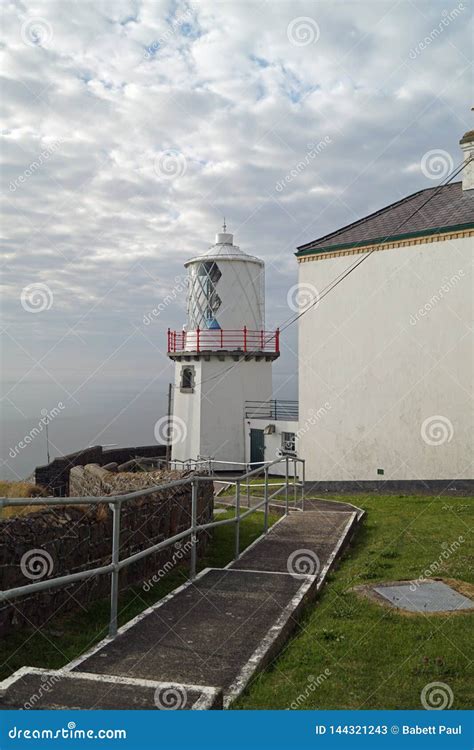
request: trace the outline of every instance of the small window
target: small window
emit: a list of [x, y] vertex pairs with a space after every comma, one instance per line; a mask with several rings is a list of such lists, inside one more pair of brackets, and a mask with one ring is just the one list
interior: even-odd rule
[[186, 392], [192, 392], [194, 389], [194, 368], [188, 367], [184, 367], [181, 372], [181, 377], [180, 390]]
[[281, 446], [282, 452], [287, 453], [296, 453], [296, 448], [295, 440], [296, 438], [295, 433], [287, 432], [282, 432], [282, 439]]

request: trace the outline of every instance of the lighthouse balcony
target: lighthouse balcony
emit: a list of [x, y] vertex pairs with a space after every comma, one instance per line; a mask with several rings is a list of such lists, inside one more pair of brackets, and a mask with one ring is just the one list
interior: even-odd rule
[[248, 359], [261, 359], [272, 360], [277, 358], [280, 352], [279, 339], [279, 331], [253, 330], [244, 327], [240, 329], [198, 329], [187, 331], [176, 331], [168, 330], [167, 353], [172, 360], [209, 358], [213, 357], [224, 358], [229, 355], [235, 359], [243, 358]]

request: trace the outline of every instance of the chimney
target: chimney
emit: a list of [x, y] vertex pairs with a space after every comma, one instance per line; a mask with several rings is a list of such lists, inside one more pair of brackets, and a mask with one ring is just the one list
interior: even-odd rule
[[470, 190], [474, 189], [474, 130], [470, 130], [464, 134], [460, 142], [460, 145], [464, 155], [464, 160], [465, 166], [461, 173], [462, 179], [462, 190]]

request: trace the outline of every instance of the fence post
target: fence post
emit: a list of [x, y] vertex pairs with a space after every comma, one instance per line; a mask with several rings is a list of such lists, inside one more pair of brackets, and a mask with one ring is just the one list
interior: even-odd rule
[[265, 501], [264, 508], [264, 533], [266, 534], [268, 531], [268, 510], [269, 512], [268, 504], [269, 506], [268, 497], [268, 467], [265, 467], [264, 480], [264, 497]]
[[247, 328], [248, 327], [244, 326], [243, 331], [243, 340], [244, 352], [247, 352]]
[[194, 478], [192, 481], [191, 520], [191, 544], [190, 567], [190, 578], [194, 579], [196, 575], [197, 543], [197, 536], [196, 532], [197, 520], [197, 494], [198, 486], [196, 481]]
[[[247, 507], [250, 508], [250, 486], [249, 477], [247, 477]], [[249, 464], [247, 464], [247, 472], [248, 474], [251, 470], [251, 465]]]
[[285, 504], [286, 510], [285, 512], [287, 516], [289, 512], [289, 459], [286, 455], [285, 462]]
[[298, 491], [297, 482], [297, 462], [296, 458], [293, 458], [293, 473], [294, 499], [294, 503], [295, 509], [297, 506], [297, 489]]
[[240, 556], [240, 489], [240, 481], [238, 480], [236, 481], [235, 502], [235, 511], [236, 515], [235, 530], [235, 551], [234, 560], [238, 560]]
[[196, 343], [197, 351], [199, 354], [200, 350], [200, 330], [199, 325], [196, 330]]
[[113, 517], [112, 544], [112, 563], [114, 567], [111, 576], [110, 610], [109, 637], [113, 638], [117, 635], [118, 621], [118, 603], [119, 581], [119, 567], [118, 567], [120, 552], [119, 543], [120, 545], [120, 527], [121, 501], [108, 504], [112, 511]]

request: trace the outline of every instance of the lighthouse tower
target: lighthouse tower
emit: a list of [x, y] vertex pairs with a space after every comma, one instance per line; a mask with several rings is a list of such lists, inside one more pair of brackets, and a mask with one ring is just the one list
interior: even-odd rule
[[168, 355], [175, 363], [175, 375], [173, 405], [173, 417], [181, 426], [175, 431], [178, 437], [172, 446], [172, 459], [183, 460], [205, 457], [232, 462], [245, 462], [244, 414], [246, 401], [268, 401], [272, 395], [272, 363], [279, 355], [279, 332], [265, 331], [264, 264], [262, 260], [247, 254], [233, 243], [233, 235], [227, 232], [225, 223], [222, 231], [216, 235], [215, 243], [206, 251], [185, 263], [188, 273], [187, 323], [180, 331], [168, 331]]

